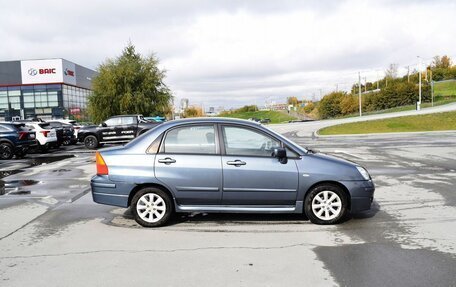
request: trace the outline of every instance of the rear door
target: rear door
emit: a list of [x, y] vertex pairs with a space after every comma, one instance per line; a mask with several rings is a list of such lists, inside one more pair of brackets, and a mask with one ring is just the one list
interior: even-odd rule
[[166, 132], [160, 146], [160, 150], [155, 157], [155, 177], [176, 194], [177, 203], [180, 205], [214, 205], [220, 204], [222, 193], [221, 189], [222, 179], [222, 174], [221, 157], [219, 151], [218, 141], [216, 139], [217, 133], [214, 124], [196, 124], [179, 126], [171, 129]]
[[127, 141], [131, 140], [135, 137], [137, 129], [138, 122], [138, 118], [135, 116], [122, 116], [124, 117], [120, 117], [120, 125], [116, 126], [116, 131], [117, 139]]
[[298, 170], [294, 159], [290, 158], [286, 164], [280, 163], [277, 158], [272, 157], [273, 148], [281, 146], [281, 142], [272, 136], [256, 128], [237, 125], [221, 125], [222, 138], [223, 194], [222, 204], [227, 205], [295, 205], [297, 196], [298, 182]]

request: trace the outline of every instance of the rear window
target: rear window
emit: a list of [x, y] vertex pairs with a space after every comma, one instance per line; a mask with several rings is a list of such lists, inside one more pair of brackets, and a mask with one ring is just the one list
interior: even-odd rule
[[51, 127], [50, 126], [50, 124], [48, 123], [41, 123], [37, 125], [42, 128], [43, 128], [43, 129]]

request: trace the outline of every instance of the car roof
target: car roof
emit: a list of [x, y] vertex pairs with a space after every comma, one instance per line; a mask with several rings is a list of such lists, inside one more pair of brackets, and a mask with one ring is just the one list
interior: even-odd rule
[[174, 124], [195, 123], [221, 123], [240, 124], [253, 126], [257, 126], [261, 125], [259, 123], [247, 120], [234, 118], [218, 117], [203, 117], [199, 118], [190, 118], [180, 119], [169, 121], [163, 124], [167, 124], [171, 125]]

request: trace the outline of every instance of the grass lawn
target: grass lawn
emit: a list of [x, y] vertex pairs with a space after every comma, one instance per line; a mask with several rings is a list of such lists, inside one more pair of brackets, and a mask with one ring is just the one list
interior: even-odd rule
[[411, 132], [428, 131], [451, 130], [456, 130], [456, 112], [446, 112], [444, 113], [439, 113], [424, 115], [407, 116], [388, 119], [376, 120], [343, 124], [324, 128], [319, 131], [319, 134], [324, 135], [355, 134], [382, 133], [397, 132]]
[[226, 117], [243, 119], [256, 118], [262, 119], [269, 118], [271, 121], [271, 123], [279, 123], [286, 122], [290, 120], [295, 120], [296, 118], [285, 113], [280, 112], [276, 111], [257, 111], [255, 112], [236, 112], [228, 114], [229, 113], [220, 115], [222, 117]]
[[437, 96], [456, 96], [456, 81], [444, 81], [442, 82], [436, 82], [434, 86], [434, 95]]

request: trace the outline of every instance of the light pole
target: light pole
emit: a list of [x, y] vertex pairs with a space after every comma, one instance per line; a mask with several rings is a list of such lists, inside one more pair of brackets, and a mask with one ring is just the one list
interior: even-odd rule
[[419, 64], [418, 68], [419, 72], [419, 100], [417, 104], [417, 106], [416, 108], [418, 112], [420, 110], [421, 102], [422, 92], [422, 88], [421, 71], [421, 60], [420, 56], [417, 56], [419, 60]]
[[359, 88], [359, 115], [361, 118], [362, 114], [362, 107], [361, 92], [361, 80], [360, 71], [359, 74], [359, 80], [358, 84]]

